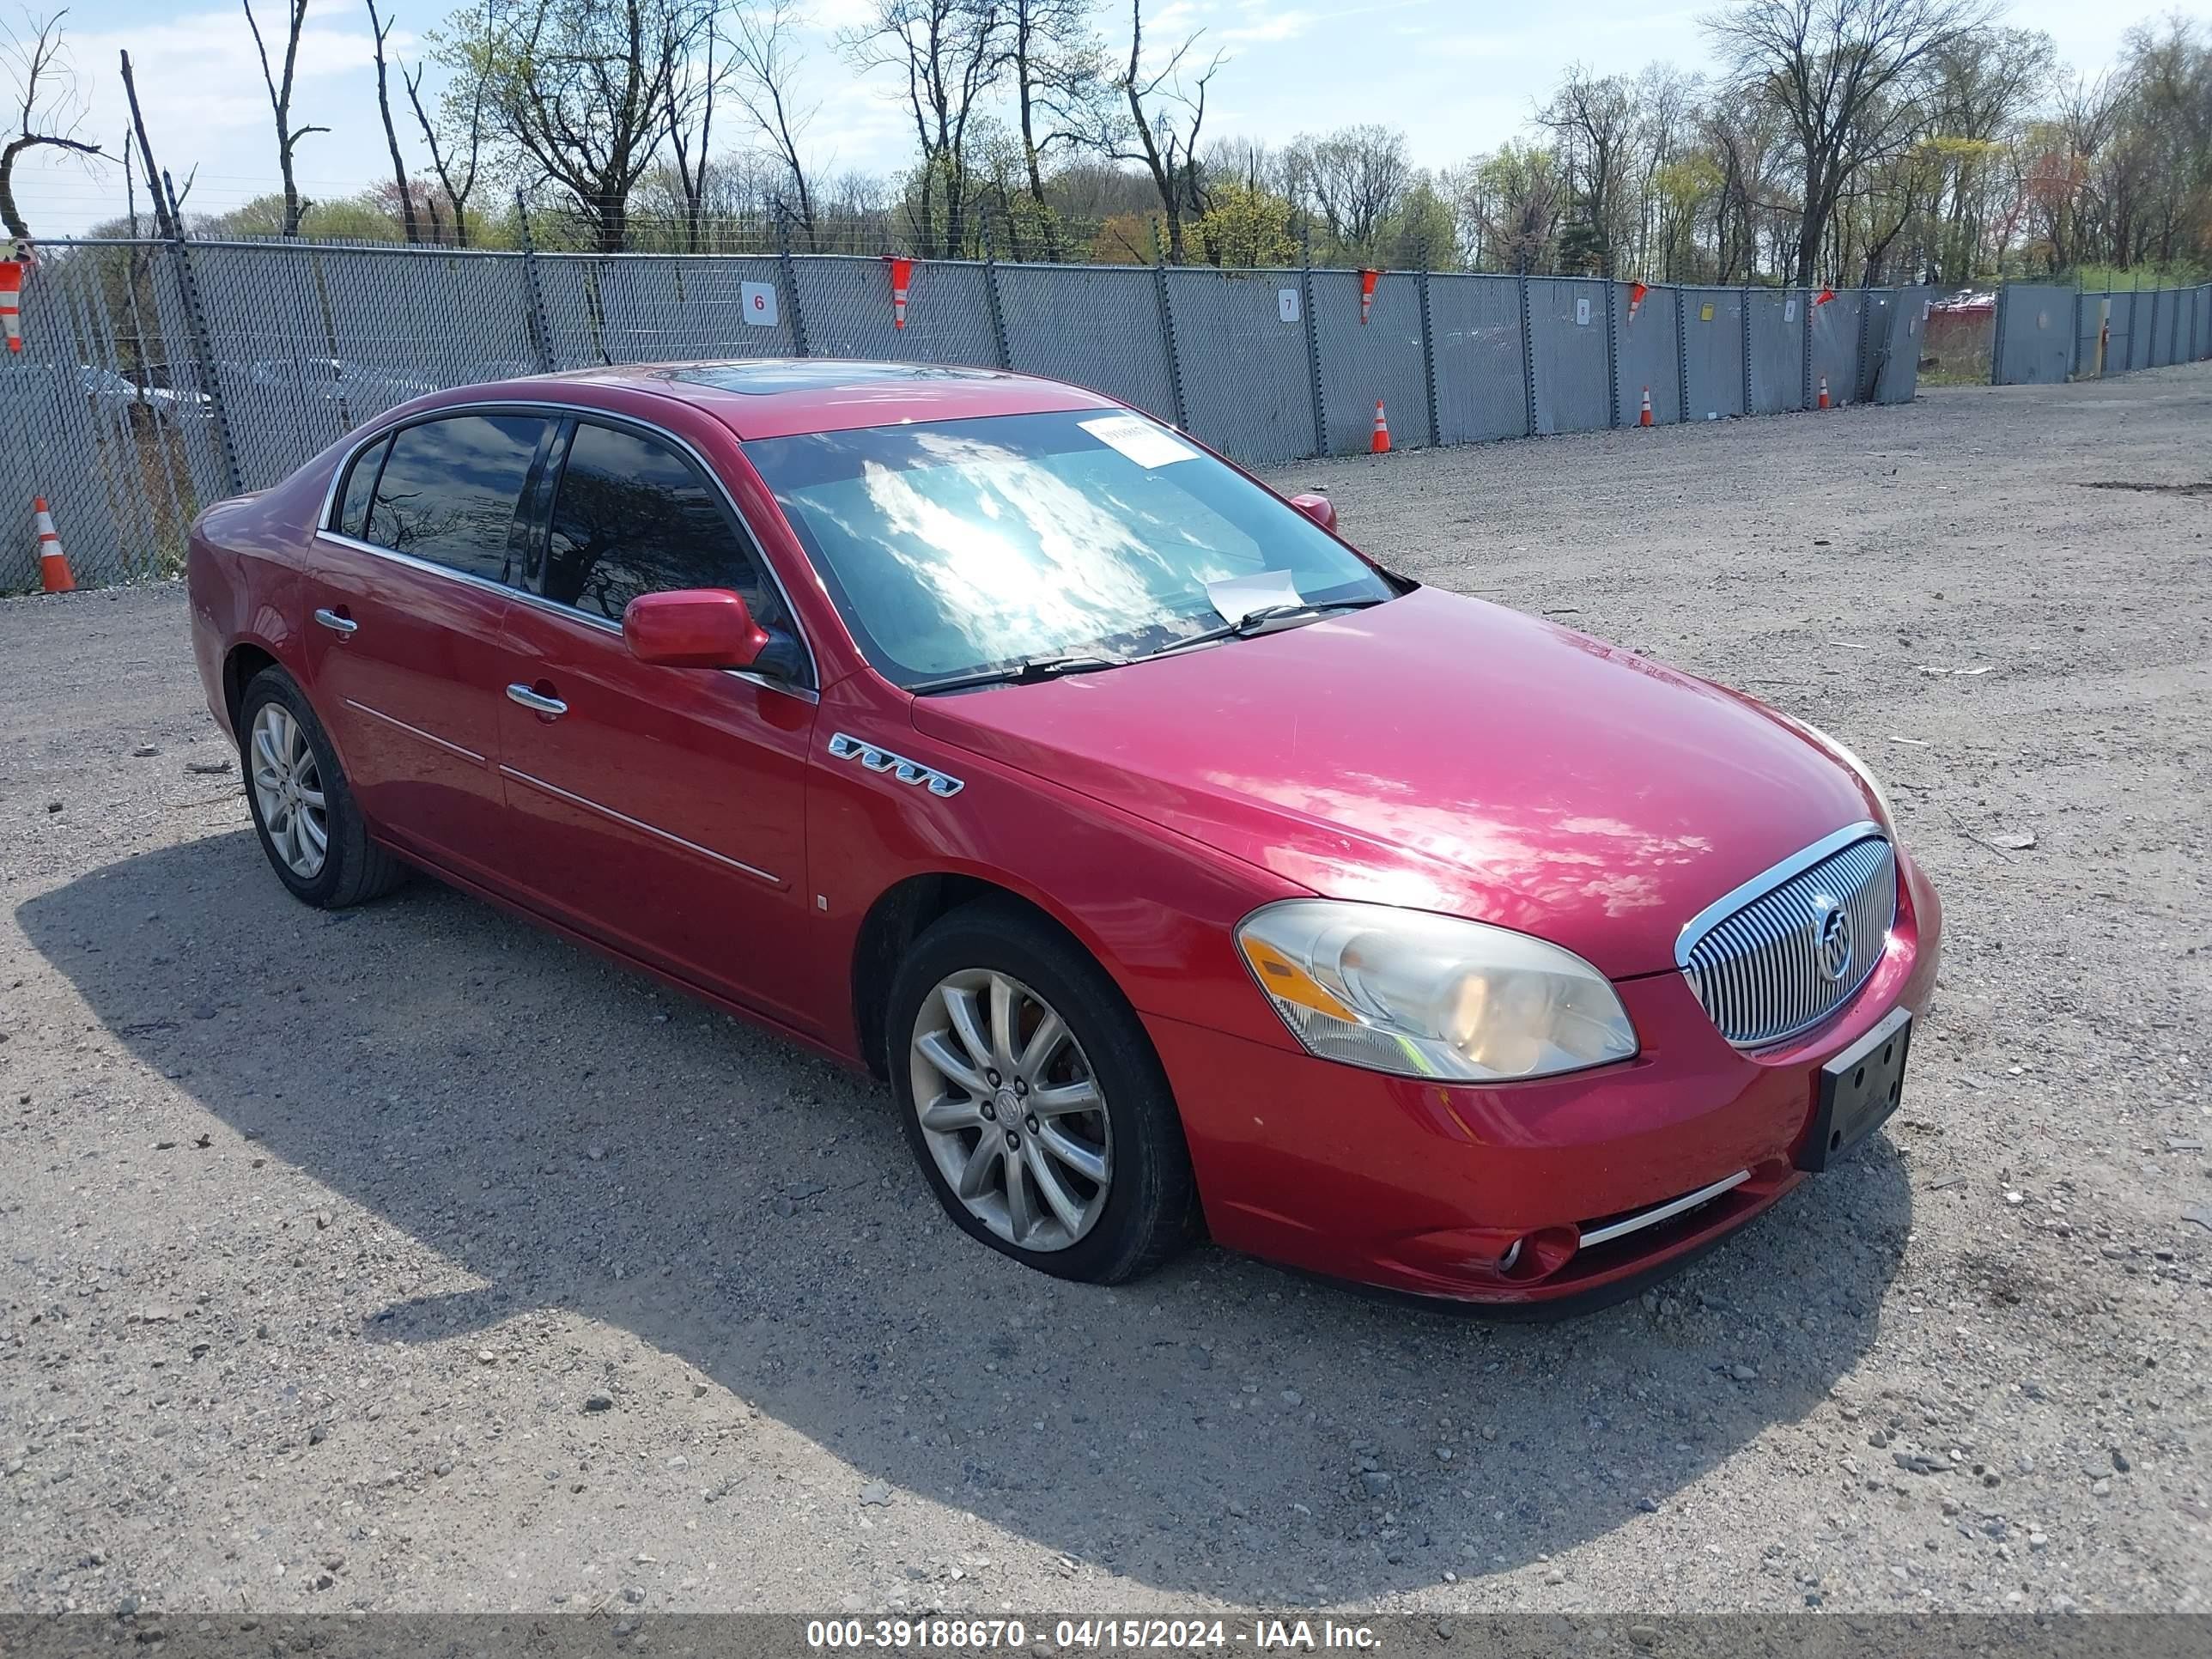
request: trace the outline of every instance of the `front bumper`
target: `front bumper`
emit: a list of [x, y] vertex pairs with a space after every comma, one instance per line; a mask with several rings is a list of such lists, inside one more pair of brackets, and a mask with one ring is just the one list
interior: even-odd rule
[[[1638, 1286], [1761, 1212], [1805, 1178], [1796, 1164], [1817, 1109], [1819, 1069], [1899, 1006], [1923, 1013], [1936, 984], [1942, 918], [1938, 901], [1917, 866], [1900, 852], [1899, 912], [1881, 961], [1862, 989], [1820, 1026], [1771, 1050], [1740, 1052], [1723, 1040], [1679, 972], [1630, 978], [1615, 985], [1641, 1040], [1636, 1060], [1561, 1079], [1482, 1089], [1387, 1077], [1164, 1017], [1146, 1018], [1180, 1105], [1211, 1232], [1218, 1243], [1297, 1267], [1404, 1292], [1506, 1305], [1586, 1297], [1595, 1302]], [[1618, 1226], [1741, 1173], [1743, 1179], [1694, 1206], [1629, 1230]]]

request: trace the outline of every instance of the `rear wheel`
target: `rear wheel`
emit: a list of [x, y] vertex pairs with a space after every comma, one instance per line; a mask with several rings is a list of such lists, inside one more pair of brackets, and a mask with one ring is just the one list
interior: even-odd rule
[[1018, 907], [985, 902], [955, 911], [926, 930], [900, 968], [890, 998], [892, 1079], [907, 1134], [932, 1188], [957, 1225], [1002, 1253], [1057, 1277], [1114, 1283], [1152, 1271], [1197, 1233], [1196, 1190], [1176, 1109], [1164, 1075], [1135, 1016], [1100, 966], [1058, 931]]
[[340, 908], [380, 896], [404, 880], [404, 866], [370, 839], [327, 735], [296, 682], [282, 668], [271, 666], [253, 677], [241, 698], [239, 719], [242, 762], [250, 809], [265, 854], [276, 874], [295, 897], [317, 908]]

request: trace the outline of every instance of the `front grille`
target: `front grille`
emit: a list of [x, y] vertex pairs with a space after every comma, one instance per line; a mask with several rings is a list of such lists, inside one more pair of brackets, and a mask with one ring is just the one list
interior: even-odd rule
[[1896, 879], [1893, 852], [1886, 839], [1874, 834], [1851, 843], [1784, 879], [1718, 920], [1688, 943], [1683, 967], [1692, 989], [1723, 1034], [1737, 1047], [1752, 1048], [1778, 1042], [1818, 1024], [1861, 987], [1879, 960], [1896, 911]]

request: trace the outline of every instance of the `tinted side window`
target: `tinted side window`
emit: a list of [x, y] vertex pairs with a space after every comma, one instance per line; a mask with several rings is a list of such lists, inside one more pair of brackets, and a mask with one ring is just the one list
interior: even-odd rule
[[726, 587], [740, 592], [757, 620], [769, 627], [787, 627], [775, 589], [764, 580], [715, 490], [688, 459], [656, 439], [580, 422], [575, 430], [554, 504], [542, 582], [544, 597], [618, 622], [629, 601], [643, 593], [686, 588]]
[[426, 422], [398, 432], [375, 489], [365, 540], [491, 580], [507, 581], [520, 575], [510, 562], [510, 530], [516, 507], [548, 422], [536, 416], [472, 415]]
[[356, 538], [362, 538], [370, 504], [370, 495], [391, 441], [388, 436], [362, 452], [353, 462], [346, 480], [337, 514], [330, 528]]

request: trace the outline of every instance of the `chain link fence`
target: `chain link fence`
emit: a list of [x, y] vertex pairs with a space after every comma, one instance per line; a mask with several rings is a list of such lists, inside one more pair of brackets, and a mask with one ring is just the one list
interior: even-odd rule
[[2212, 283], [2187, 288], [2104, 291], [2043, 283], [2009, 283], [1998, 291], [1990, 380], [1999, 385], [2052, 384], [2147, 368], [2212, 360]]
[[[40, 585], [32, 501], [47, 500], [79, 582], [88, 586], [175, 574], [192, 516], [203, 502], [270, 484], [381, 410], [441, 387], [544, 372], [668, 360], [814, 356], [1006, 368], [1072, 380], [1132, 404], [1249, 464], [1368, 452], [1380, 411], [1395, 447], [1638, 426], [1647, 392], [1655, 424], [1814, 407], [1824, 375], [1838, 402], [1912, 398], [1922, 290], [1879, 290], [1816, 297], [1800, 290], [1657, 288], [1587, 278], [1384, 271], [1268, 270], [912, 261], [902, 327], [884, 259], [830, 255], [594, 253], [197, 241], [52, 243], [24, 282], [22, 351], [0, 360], [0, 593]], [[2212, 341], [2203, 307], [2175, 300], [2159, 318], [2113, 333], [2157, 362]]]

